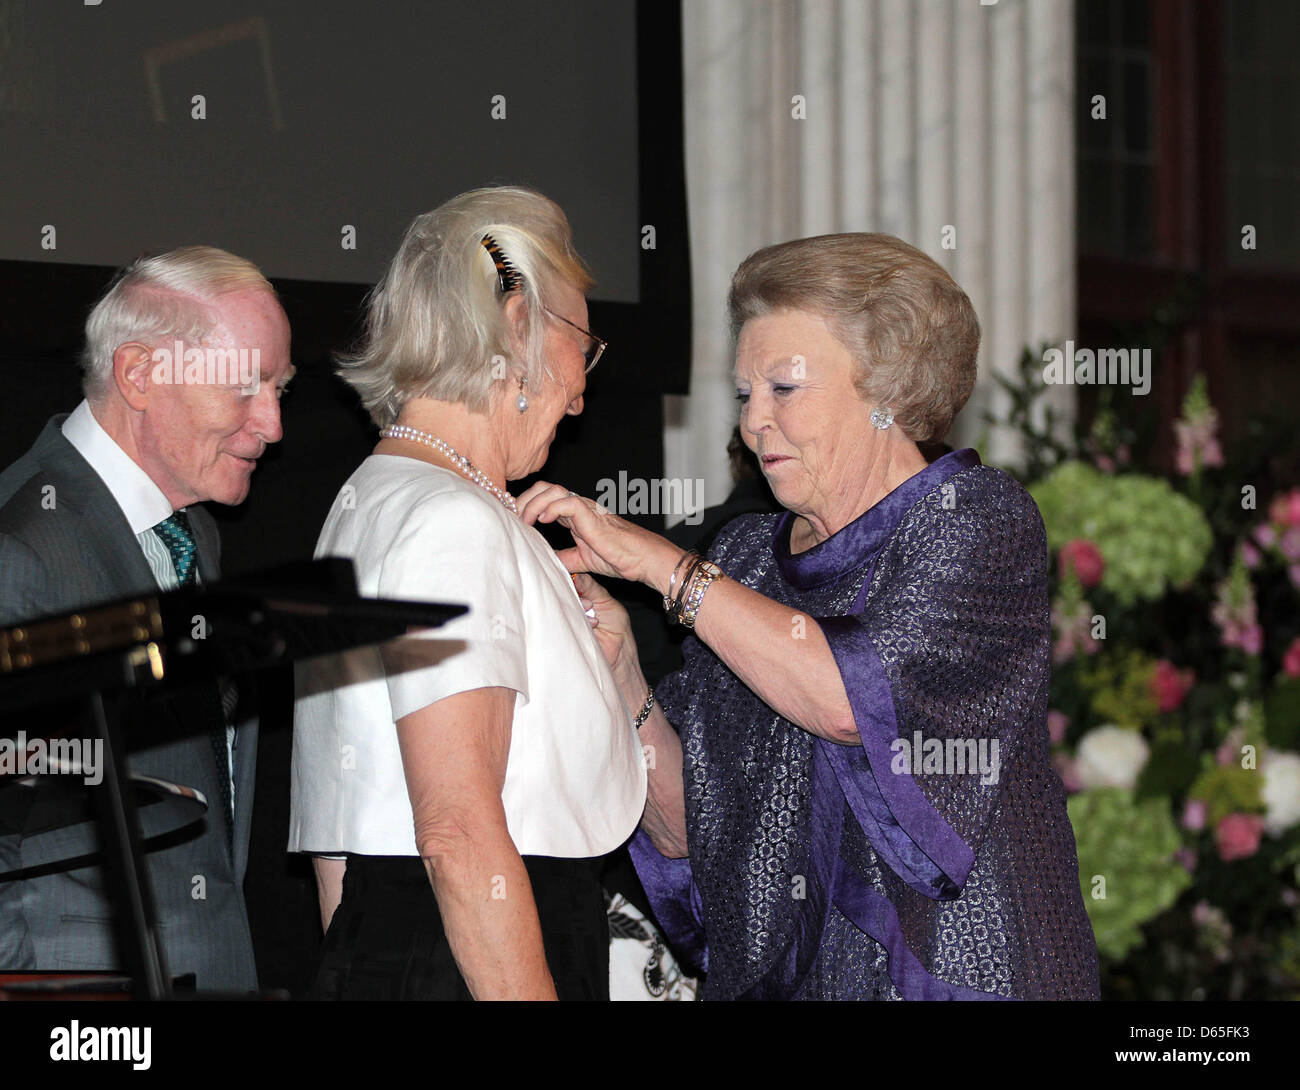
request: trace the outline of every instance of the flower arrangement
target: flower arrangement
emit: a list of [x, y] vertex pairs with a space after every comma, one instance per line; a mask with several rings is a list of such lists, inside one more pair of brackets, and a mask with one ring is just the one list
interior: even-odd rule
[[1166, 475], [1134, 470], [1134, 440], [1104, 404], [1089, 432], [1068, 442], [1033, 429], [1033, 371], [1022, 365], [1020, 383], [1002, 380], [1020, 409], [1014, 420], [1031, 454], [1023, 479], [1044, 517], [1052, 567], [1054, 666], [1048, 727], [1078, 846], [1081, 887], [1102, 958], [1105, 999], [1300, 998], [1300, 488], [1279, 487], [1260, 497], [1253, 482], [1268, 480], [1256, 444], [1243, 452], [1225, 450], [1203, 378], [1194, 381], [1182, 405]]

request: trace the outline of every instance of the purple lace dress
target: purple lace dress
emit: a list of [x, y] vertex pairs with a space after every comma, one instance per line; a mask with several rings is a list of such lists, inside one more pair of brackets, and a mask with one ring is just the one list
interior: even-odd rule
[[1084, 907], [1063, 788], [1050, 763], [1046, 713], [1051, 668], [1044, 526], [1033, 501], [1014, 480], [963, 449], [938, 459], [829, 539], [798, 555], [789, 553], [791, 514], [743, 516], [722, 529], [709, 555], [729, 576], [820, 623], [835, 655], [863, 744], [838, 746], [798, 729], [759, 699], [700, 640], [687, 640], [684, 668], [659, 684], [658, 699], [683, 741], [689, 859], [666, 860], [642, 832], [632, 842], [633, 859], [660, 921], [679, 950], [707, 973], [701, 999], [1096, 999], [1099, 991], [1096, 948]]

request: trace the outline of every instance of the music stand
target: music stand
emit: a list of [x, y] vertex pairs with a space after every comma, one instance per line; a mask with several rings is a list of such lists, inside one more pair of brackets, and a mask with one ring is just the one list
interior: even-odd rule
[[[360, 598], [350, 560], [331, 558], [284, 566], [221, 582], [134, 596], [60, 616], [45, 618], [0, 630], [0, 712], [52, 700], [85, 699], [90, 712], [92, 742], [102, 743], [102, 777], [98, 785], [86, 785], [95, 813], [111, 895], [121, 909], [116, 918], [121, 957], [140, 997], [159, 1000], [170, 996], [170, 982], [156, 930], [151, 890], [141, 851], [141, 837], [134, 792], [126, 790], [125, 752], [113, 743], [118, 732], [105, 705], [105, 696], [140, 689], [165, 690], [198, 681], [214, 683], [219, 675], [262, 669], [387, 641], [414, 629], [438, 627], [467, 610], [462, 605]], [[195, 617], [203, 618], [204, 637], [194, 637]]]

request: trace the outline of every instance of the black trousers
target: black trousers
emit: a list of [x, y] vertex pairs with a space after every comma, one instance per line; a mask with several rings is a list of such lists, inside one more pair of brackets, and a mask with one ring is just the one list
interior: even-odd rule
[[[348, 856], [341, 901], [326, 935], [312, 998], [352, 1000], [468, 1000], [472, 998], [453, 957], [429, 880], [420, 857]], [[598, 875], [599, 859], [569, 859], [525, 855], [524, 860], [539, 915], [546, 959], [560, 1000], [608, 1000], [609, 935], [603, 893]]]

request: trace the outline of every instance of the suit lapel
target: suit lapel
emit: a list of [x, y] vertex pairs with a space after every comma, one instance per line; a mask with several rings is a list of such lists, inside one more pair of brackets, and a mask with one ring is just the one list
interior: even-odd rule
[[120, 507], [103, 481], [72, 444], [62, 435], [61, 426], [68, 414], [60, 414], [49, 421], [34, 445], [34, 451], [55, 489], [56, 503], [64, 507], [65, 512], [79, 521], [82, 531], [79, 540], [95, 542], [94, 554], [102, 565], [113, 596], [123, 596], [158, 588], [153, 573]]
[[199, 574], [205, 583], [212, 583], [219, 579], [219, 536], [215, 521], [206, 510], [198, 506], [189, 508], [191, 526], [195, 537]]

